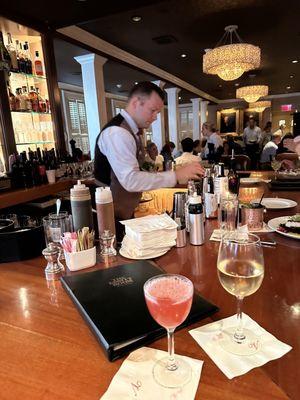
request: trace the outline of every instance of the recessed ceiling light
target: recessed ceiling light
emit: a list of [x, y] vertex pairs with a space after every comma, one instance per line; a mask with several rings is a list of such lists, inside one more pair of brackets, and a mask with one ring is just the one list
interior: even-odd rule
[[220, 84], [217, 86], [220, 88], [222, 88], [222, 85]]
[[142, 19], [142, 17], [137, 15], [133, 16], [132, 15], [131, 20], [134, 22], [140, 22]]
[[235, 83], [235, 86], [239, 86], [240, 84], [239, 83]]
[[179, 100], [183, 99], [181, 98], [183, 97], [179, 96]]
[[122, 86], [122, 84], [116, 84], [117, 89], [118, 88], [121, 88]]
[[291, 89], [291, 86], [287, 86], [286, 89], [289, 89], [287, 90]]
[[188, 56], [185, 54], [181, 54], [181, 58], [186, 58]]
[[292, 64], [293, 62], [294, 64], [299, 62], [297, 61], [299, 60], [292, 60]]
[[294, 79], [294, 75], [293, 75], [288, 76], [292, 79], [293, 77]]
[[135, 84], [136, 85], [139, 83], [136, 81]]
[[254, 73], [247, 75], [251, 78], [257, 77], [256, 76], [256, 74]]

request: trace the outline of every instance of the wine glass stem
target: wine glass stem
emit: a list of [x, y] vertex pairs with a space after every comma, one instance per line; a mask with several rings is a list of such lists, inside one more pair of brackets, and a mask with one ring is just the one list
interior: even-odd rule
[[174, 355], [174, 330], [176, 329], [172, 328], [173, 329], [168, 328], [167, 330], [168, 340], [168, 359], [167, 368], [168, 370], [173, 371], [177, 369], [177, 366]]
[[244, 297], [237, 297], [237, 315], [238, 323], [237, 328], [234, 335], [234, 340], [238, 343], [242, 343], [244, 339], [245, 341], [245, 336], [243, 332], [242, 312], [243, 298]]

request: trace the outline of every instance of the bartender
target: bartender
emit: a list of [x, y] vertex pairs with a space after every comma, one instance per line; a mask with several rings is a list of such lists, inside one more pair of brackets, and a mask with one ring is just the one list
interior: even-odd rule
[[158, 86], [151, 82], [140, 82], [132, 88], [129, 94], [127, 106], [107, 124], [103, 128], [96, 140], [94, 166], [96, 183], [101, 186], [109, 184], [113, 196], [116, 221], [117, 241], [122, 240], [122, 227], [117, 221], [132, 218], [143, 192], [164, 187], [174, 187], [178, 182], [184, 183], [191, 179], [197, 179], [205, 173], [203, 167], [197, 162], [192, 163], [176, 171], [171, 171], [152, 173], [140, 170], [145, 158], [144, 146], [142, 140], [143, 129], [148, 128], [157, 117], [164, 105], [164, 93]]

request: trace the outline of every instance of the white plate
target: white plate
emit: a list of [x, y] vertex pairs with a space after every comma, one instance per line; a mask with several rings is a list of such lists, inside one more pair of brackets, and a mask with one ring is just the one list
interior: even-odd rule
[[[272, 209], [285, 209], [292, 208], [296, 206], [297, 206], [297, 202], [294, 201], [289, 199], [279, 198], [264, 198], [262, 201], [262, 205], [271, 210]], [[256, 199], [251, 201], [252, 205], [254, 203], [258, 203], [260, 200], [261, 199]]]
[[241, 184], [257, 184], [261, 182], [261, 179], [257, 178], [252, 178], [248, 177], [250, 178], [241, 178], [240, 181]]
[[156, 258], [159, 257], [163, 255], [169, 251], [169, 248], [168, 250], [160, 251], [156, 253], [154, 253], [149, 256], [141, 256], [133, 257], [128, 254], [124, 249], [120, 248], [119, 253], [122, 256], [129, 259], [134, 259], [139, 260]]
[[294, 233], [288, 233], [282, 232], [278, 230], [279, 225], [284, 223], [291, 217], [289, 216], [285, 216], [283, 217], [278, 217], [270, 220], [268, 223], [269, 228], [273, 229], [274, 230], [278, 233], [284, 236], [300, 240], [300, 234]]

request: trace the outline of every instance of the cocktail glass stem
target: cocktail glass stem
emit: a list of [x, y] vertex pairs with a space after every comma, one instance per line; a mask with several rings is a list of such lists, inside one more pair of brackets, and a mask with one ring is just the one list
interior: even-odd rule
[[243, 299], [243, 297], [237, 297], [237, 315], [238, 323], [237, 328], [234, 334], [234, 340], [238, 343], [242, 343], [245, 339], [246, 338], [243, 331], [242, 311]]
[[168, 356], [167, 369], [170, 371], [174, 371], [178, 368], [177, 364], [175, 360], [174, 353], [174, 328], [170, 329], [168, 327], [167, 331], [168, 339]]

